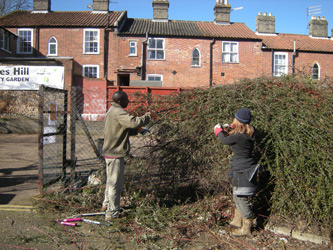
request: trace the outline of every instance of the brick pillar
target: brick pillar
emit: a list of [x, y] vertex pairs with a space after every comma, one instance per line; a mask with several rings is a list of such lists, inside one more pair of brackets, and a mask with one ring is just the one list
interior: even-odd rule
[[265, 12], [262, 16], [261, 12], [260, 11], [256, 18], [256, 32], [259, 33], [275, 34], [275, 18], [270, 12], [268, 16], [267, 15]]
[[153, 8], [153, 18], [154, 20], [163, 21], [168, 21], [168, 14], [169, 4], [168, 0], [153, 0], [152, 4]]
[[315, 37], [328, 37], [328, 22], [325, 17], [321, 17], [321, 19], [318, 15], [318, 17], [313, 16], [309, 23], [309, 35]]
[[51, 10], [51, 0], [33, 0], [33, 11], [44, 12], [50, 12]]
[[97, 11], [108, 12], [109, 10], [109, 0], [93, 0], [93, 11]]
[[215, 17], [214, 19], [215, 23], [220, 24], [230, 24], [230, 17], [231, 7], [228, 2], [228, 0], [216, 0], [216, 4], [214, 8], [215, 13]]

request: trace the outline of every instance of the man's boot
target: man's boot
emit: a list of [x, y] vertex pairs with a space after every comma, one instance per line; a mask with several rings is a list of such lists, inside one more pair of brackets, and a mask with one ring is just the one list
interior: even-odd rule
[[249, 219], [246, 218], [242, 218], [242, 227], [238, 229], [233, 230], [232, 233], [235, 236], [251, 236], [251, 232], [253, 224], [253, 218], [249, 218]]
[[235, 228], [240, 228], [242, 225], [242, 216], [238, 209], [236, 207], [234, 210], [234, 216], [231, 222], [229, 223], [230, 227]]

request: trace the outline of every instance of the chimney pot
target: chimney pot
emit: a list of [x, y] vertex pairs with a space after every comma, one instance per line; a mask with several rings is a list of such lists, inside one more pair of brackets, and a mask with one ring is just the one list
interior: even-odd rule
[[109, 10], [109, 0], [93, 0], [93, 11], [96, 12], [108, 12]]
[[328, 22], [325, 17], [321, 17], [321, 19], [318, 15], [318, 17], [313, 16], [309, 22], [309, 35], [313, 37], [328, 37]]
[[275, 34], [275, 18], [270, 12], [268, 16], [267, 17], [267, 12], [266, 12], [262, 15], [260, 11], [259, 14], [256, 18], [256, 32], [258, 33]]
[[50, 12], [51, 10], [51, 0], [33, 0], [33, 11], [38, 12]]
[[[230, 24], [230, 19], [231, 7], [228, 3], [228, 0], [223, 1], [224, 0], [221, 0], [221, 1], [217, 2], [214, 8], [215, 14], [214, 12], [215, 16], [214, 19], [215, 23], [220, 24]], [[222, 2], [222, 5], [221, 3]]]
[[153, 8], [153, 19], [157, 21], [168, 21], [168, 14], [169, 4], [168, 0], [153, 0], [152, 4]]

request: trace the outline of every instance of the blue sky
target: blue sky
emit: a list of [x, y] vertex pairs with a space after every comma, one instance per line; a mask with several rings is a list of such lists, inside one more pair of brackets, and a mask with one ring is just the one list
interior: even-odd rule
[[[320, 8], [321, 12], [315, 16], [324, 16], [328, 21], [328, 35], [331, 36], [331, 30], [333, 27], [333, 0], [229, 0], [229, 4], [234, 8], [243, 7], [243, 9], [231, 11], [231, 22], [243, 22], [254, 32], [256, 27], [255, 20], [259, 12], [263, 12], [271, 13], [276, 19], [276, 33], [308, 34], [307, 25], [307, 8], [315, 6], [321, 6], [315, 9]], [[205, 21], [214, 21], [214, 7], [217, 0], [169, 0], [169, 19], [178, 20]], [[110, 10], [120, 11], [127, 10], [129, 18], [143, 18], [152, 19], [153, 15], [152, 0], [110, 0]], [[86, 7], [94, 1], [90, 0], [51, 0], [51, 9], [54, 11], [75, 11], [90, 10]]]

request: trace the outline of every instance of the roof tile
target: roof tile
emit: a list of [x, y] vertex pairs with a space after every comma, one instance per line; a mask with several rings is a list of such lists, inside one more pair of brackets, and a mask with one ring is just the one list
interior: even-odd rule
[[258, 38], [253, 31], [252, 31], [243, 23], [232, 23], [229, 25], [220, 25], [213, 22], [179, 21], [171, 20], [167, 22], [161, 22], [155, 21], [148, 19], [137, 19], [129, 18], [120, 32], [121, 35], [144, 35], [147, 33], [152, 36], [171, 36], [194, 37], [217, 38], [252, 39], [261, 40], [261, 38]]
[[108, 25], [108, 21], [111, 27], [118, 19], [122, 12], [118, 11], [111, 12], [107, 13], [93, 13], [90, 11], [61, 11], [45, 13], [34, 13], [31, 11], [15, 11], [1, 18], [0, 19], [0, 26], [9, 27], [34, 27], [38, 26], [49, 27], [104, 27]]
[[296, 41], [296, 49], [300, 51], [308, 51], [329, 52], [333, 52], [333, 40], [329, 38], [316, 38], [305, 35], [295, 34], [286, 34], [280, 33], [275, 36], [262, 36], [264, 35], [258, 36], [263, 39], [263, 43], [268, 49], [287, 50], [294, 50], [294, 41]]

